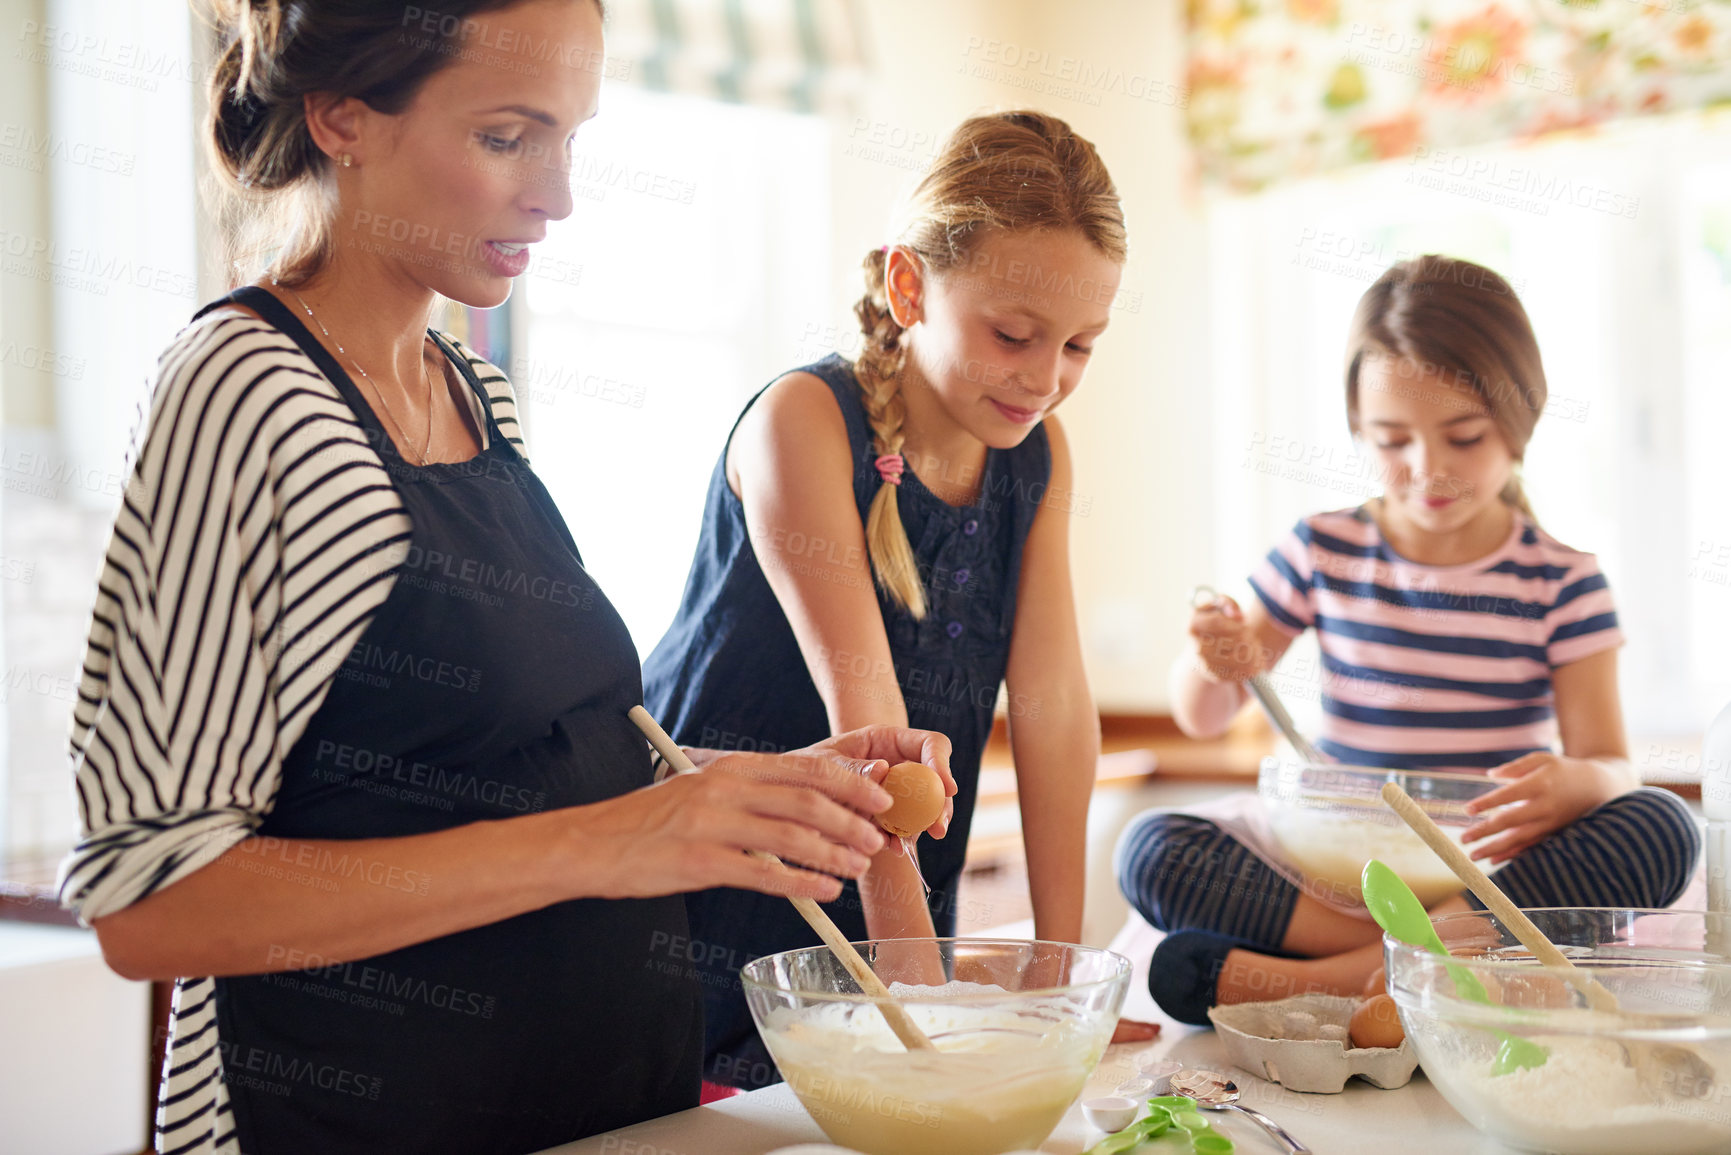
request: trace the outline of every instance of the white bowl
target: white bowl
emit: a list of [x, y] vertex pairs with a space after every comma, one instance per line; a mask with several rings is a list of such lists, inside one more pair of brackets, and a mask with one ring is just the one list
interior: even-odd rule
[[1107, 1096], [1084, 1100], [1081, 1105], [1084, 1117], [1090, 1125], [1108, 1134], [1120, 1131], [1135, 1121], [1140, 1109], [1140, 1103], [1131, 1097]]

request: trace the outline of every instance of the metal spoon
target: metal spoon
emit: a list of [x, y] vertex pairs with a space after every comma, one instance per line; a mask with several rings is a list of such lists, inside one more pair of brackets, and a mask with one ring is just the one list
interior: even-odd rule
[[1201, 1109], [1212, 1111], [1235, 1111], [1247, 1116], [1278, 1142], [1283, 1144], [1289, 1155], [1310, 1155], [1311, 1149], [1301, 1144], [1286, 1131], [1261, 1112], [1238, 1103], [1239, 1091], [1235, 1083], [1216, 1072], [1196, 1069], [1185, 1069], [1172, 1077], [1171, 1092], [1193, 1099]]
[[[1309, 763], [1323, 763], [1329, 761], [1298, 729], [1265, 673], [1257, 673], [1249, 677], [1245, 683], [1249, 692], [1258, 702], [1265, 714], [1289, 743], [1301, 759]], [[1191, 602], [1193, 609], [1206, 609], [1218, 605], [1223, 596], [1208, 585], [1197, 585], [1192, 593]]]

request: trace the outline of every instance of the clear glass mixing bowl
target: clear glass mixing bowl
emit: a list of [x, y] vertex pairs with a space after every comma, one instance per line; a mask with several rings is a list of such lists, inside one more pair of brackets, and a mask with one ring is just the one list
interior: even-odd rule
[[[1477, 911], [1434, 919], [1451, 959], [1384, 937], [1388, 989], [1427, 1076], [1450, 1103], [1476, 1128], [1514, 1148], [1577, 1155], [1689, 1155], [1731, 1151], [1731, 961], [1724, 952], [1731, 922], [1702, 911], [1558, 908], [1529, 910], [1528, 915], [1548, 939], [1618, 997], [1619, 1013], [1593, 1011], [1576, 987], [1539, 965], [1495, 916]], [[1493, 1069], [1503, 1034], [1536, 1042], [1549, 1053], [1540, 1066], [1497, 1074]], [[1463, 998], [1455, 979], [1462, 972], [1480, 980], [1492, 1006]]]
[[1110, 1040], [1130, 977], [1129, 960], [1105, 950], [1041, 941], [952, 938], [866, 941], [855, 946], [937, 1050], [908, 1052], [891, 1031], [874, 998], [867, 996], [826, 946], [761, 957], [742, 969], [745, 994], [760, 1035], [794, 1093], [832, 1142], [872, 1155], [992, 1155], [1041, 1145], [1074, 1102]]
[[1386, 782], [1397, 782], [1455, 842], [1475, 818], [1467, 814], [1465, 804], [1503, 784], [1482, 775], [1383, 769], [1328, 763], [1297, 762], [1270, 757], [1261, 763], [1258, 788], [1274, 840], [1293, 867], [1302, 873], [1304, 887], [1317, 896], [1352, 905], [1361, 901], [1361, 875], [1366, 860], [1379, 859], [1396, 872], [1427, 908], [1464, 888], [1451, 871], [1383, 801], [1379, 793]]

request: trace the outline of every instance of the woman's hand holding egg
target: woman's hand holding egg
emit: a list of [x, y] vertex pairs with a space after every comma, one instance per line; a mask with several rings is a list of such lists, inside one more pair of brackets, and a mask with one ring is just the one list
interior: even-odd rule
[[[629, 898], [658, 896], [724, 886], [828, 902], [839, 896], [841, 885], [834, 876], [860, 878], [886, 842], [883, 833], [865, 816], [887, 808], [892, 800], [862, 772], [831, 773], [791, 782], [776, 755], [742, 754], [713, 757], [700, 773], [678, 774], [656, 785], [591, 804], [551, 813], [561, 827], [562, 850], [555, 858], [575, 897]], [[763, 851], [783, 861], [777, 862], [748, 856], [747, 851]]]
[[840, 734], [807, 748], [803, 753], [827, 751], [846, 757], [871, 760], [879, 763], [868, 770], [873, 781], [884, 786], [896, 764], [913, 763], [932, 770], [942, 784], [941, 809], [937, 817], [921, 828], [931, 837], [944, 838], [953, 815], [953, 798], [957, 789], [949, 767], [951, 741], [941, 733], [880, 725], [874, 725]]
[[[787, 754], [690, 750], [689, 755], [701, 773], [678, 774], [657, 785], [562, 813], [562, 874], [583, 878], [573, 897], [646, 897], [724, 886], [829, 902], [840, 894], [837, 876], [860, 878], [889, 843], [871, 817], [890, 809], [896, 799], [881, 786], [894, 763], [920, 759], [942, 782], [945, 807], [933, 829], [940, 837], [948, 822], [948, 798], [956, 789], [948, 767], [950, 743], [942, 734], [891, 726], [873, 726], [845, 733]], [[743, 853], [762, 850], [785, 861], [775, 864]]]
[[[883, 787], [895, 766], [928, 776], [917, 790], [904, 786], [909, 801], [917, 796], [929, 810], [934, 796], [939, 808], [923, 828], [937, 838], [947, 832], [956, 785], [949, 769], [950, 739], [939, 733], [883, 724], [850, 731], [784, 754], [688, 750], [700, 774], [677, 775], [659, 785], [585, 809], [589, 838], [608, 848], [598, 856], [605, 871], [629, 876], [601, 884], [606, 897], [645, 896], [724, 886], [828, 902], [839, 896], [840, 885], [833, 876], [861, 878], [875, 855], [894, 845], [872, 819], [905, 800]], [[738, 852], [763, 850], [786, 861], [778, 866]]]

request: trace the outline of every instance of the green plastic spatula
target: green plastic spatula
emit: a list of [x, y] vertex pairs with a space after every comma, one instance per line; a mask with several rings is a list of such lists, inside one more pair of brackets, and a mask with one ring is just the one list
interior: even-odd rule
[[[1394, 871], [1378, 860], [1372, 859], [1366, 863], [1361, 878], [1364, 902], [1373, 919], [1384, 931], [1408, 945], [1424, 948], [1445, 959], [1451, 957], [1438, 936], [1428, 913], [1416, 896]], [[1501, 1042], [1492, 1065], [1492, 1074], [1501, 1076], [1515, 1070], [1537, 1068], [1546, 1062], [1549, 1052], [1544, 1046], [1499, 1030], [1494, 1030]], [[1459, 997], [1485, 1005], [1493, 1005], [1483, 985], [1469, 970], [1454, 963], [1445, 963], [1445, 969], [1454, 983]]]

